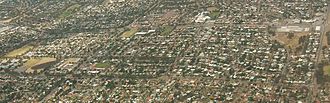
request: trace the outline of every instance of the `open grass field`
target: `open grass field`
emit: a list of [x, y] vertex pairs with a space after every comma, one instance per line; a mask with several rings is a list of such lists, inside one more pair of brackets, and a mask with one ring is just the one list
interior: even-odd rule
[[211, 19], [215, 19], [219, 17], [220, 13], [219, 11], [212, 11], [210, 14]]
[[57, 60], [54, 58], [49, 58], [45, 57], [47, 58], [43, 58], [31, 59], [27, 61], [27, 62], [23, 64], [23, 68], [26, 68], [26, 72], [29, 73], [36, 71], [30, 68], [33, 68], [31, 67], [38, 65], [51, 62]]
[[94, 67], [99, 68], [109, 68], [110, 66], [110, 64], [108, 63], [99, 63], [94, 65], [96, 66]]
[[325, 66], [323, 67], [324, 75], [330, 76], [330, 65]]
[[286, 33], [277, 33], [275, 37], [273, 38], [278, 41], [284, 45], [285, 45], [286, 48], [290, 48], [294, 49], [298, 47], [300, 45], [299, 42], [299, 38], [301, 37], [310, 34], [307, 32], [303, 32], [299, 33], [295, 33], [294, 35], [295, 36], [290, 39]]
[[35, 47], [28, 45], [26, 45], [22, 47], [12, 51], [5, 55], [5, 57], [13, 57], [20, 56], [32, 49]]
[[133, 36], [137, 31], [138, 33], [138, 28], [131, 28], [131, 29], [125, 32], [120, 36], [122, 37], [126, 37], [127, 38]]
[[167, 26], [163, 27], [163, 29], [161, 33], [161, 35], [167, 35], [171, 33], [173, 31], [174, 27], [175, 26]]
[[209, 17], [210, 15], [211, 19], [215, 19], [219, 17], [220, 13], [221, 12], [219, 12], [217, 7], [208, 7], [207, 10], [208, 11], [210, 12]]
[[76, 5], [73, 5], [67, 8], [64, 12], [60, 14], [59, 18], [64, 18], [68, 17], [72, 14], [78, 10], [76, 9], [80, 9], [78, 8], [82, 6], [78, 4], [74, 4]]

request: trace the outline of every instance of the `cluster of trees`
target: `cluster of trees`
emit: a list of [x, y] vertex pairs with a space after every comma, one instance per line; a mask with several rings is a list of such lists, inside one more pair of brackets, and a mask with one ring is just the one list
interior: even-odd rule
[[318, 84], [324, 84], [326, 80], [325, 75], [324, 77], [324, 72], [322, 68], [323, 68], [324, 64], [321, 64], [317, 67], [321, 69], [317, 69], [315, 72], [315, 74], [317, 81]]
[[293, 39], [294, 35], [295, 37], [294, 33], [291, 32], [287, 34], [287, 38], [292, 39]]

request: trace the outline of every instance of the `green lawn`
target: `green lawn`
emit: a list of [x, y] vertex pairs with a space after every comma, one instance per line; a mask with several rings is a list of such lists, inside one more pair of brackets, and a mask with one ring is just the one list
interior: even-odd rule
[[115, 87], [115, 83], [112, 81], [110, 82], [105, 85], [106, 87], [106, 88], [110, 89], [114, 89]]
[[161, 33], [161, 35], [167, 35], [171, 33], [174, 28], [174, 26], [166, 26], [164, 27], [163, 28], [163, 29]]
[[211, 19], [215, 19], [219, 17], [220, 13], [219, 11], [212, 11], [210, 14]]
[[330, 76], [330, 65], [325, 66], [323, 67], [324, 75], [326, 75]]
[[108, 63], [99, 63], [94, 66], [97, 68], [109, 68], [110, 66], [110, 64]]

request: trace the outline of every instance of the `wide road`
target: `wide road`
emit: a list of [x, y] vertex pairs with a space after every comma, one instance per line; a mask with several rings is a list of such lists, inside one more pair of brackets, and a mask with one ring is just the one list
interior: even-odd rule
[[[314, 70], [320, 69], [322, 68], [319, 68], [318, 64], [321, 62], [322, 58], [321, 56], [323, 56], [322, 53], [322, 48], [324, 44], [323, 43], [325, 42], [322, 42], [325, 37], [327, 31], [329, 31], [330, 25], [329, 27], [330, 11], [330, 5], [328, 5], [327, 12], [327, 14], [325, 14], [325, 19], [323, 23], [320, 37], [320, 44], [317, 50], [316, 54], [316, 58]], [[311, 85], [312, 89], [312, 97], [310, 98], [314, 98], [309, 100], [319, 100], [317, 99], [317, 95], [319, 92], [318, 88], [317, 79], [315, 75], [312, 77], [312, 81], [313, 80]]]

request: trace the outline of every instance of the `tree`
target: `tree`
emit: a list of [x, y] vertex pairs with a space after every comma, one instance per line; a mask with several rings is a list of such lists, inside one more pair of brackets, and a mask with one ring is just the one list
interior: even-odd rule
[[287, 38], [292, 39], [294, 37], [294, 33], [290, 32], [287, 37]]
[[106, 85], [106, 88], [109, 89], [114, 89], [115, 88], [115, 84], [112, 80], [110, 83], [109, 81]]

